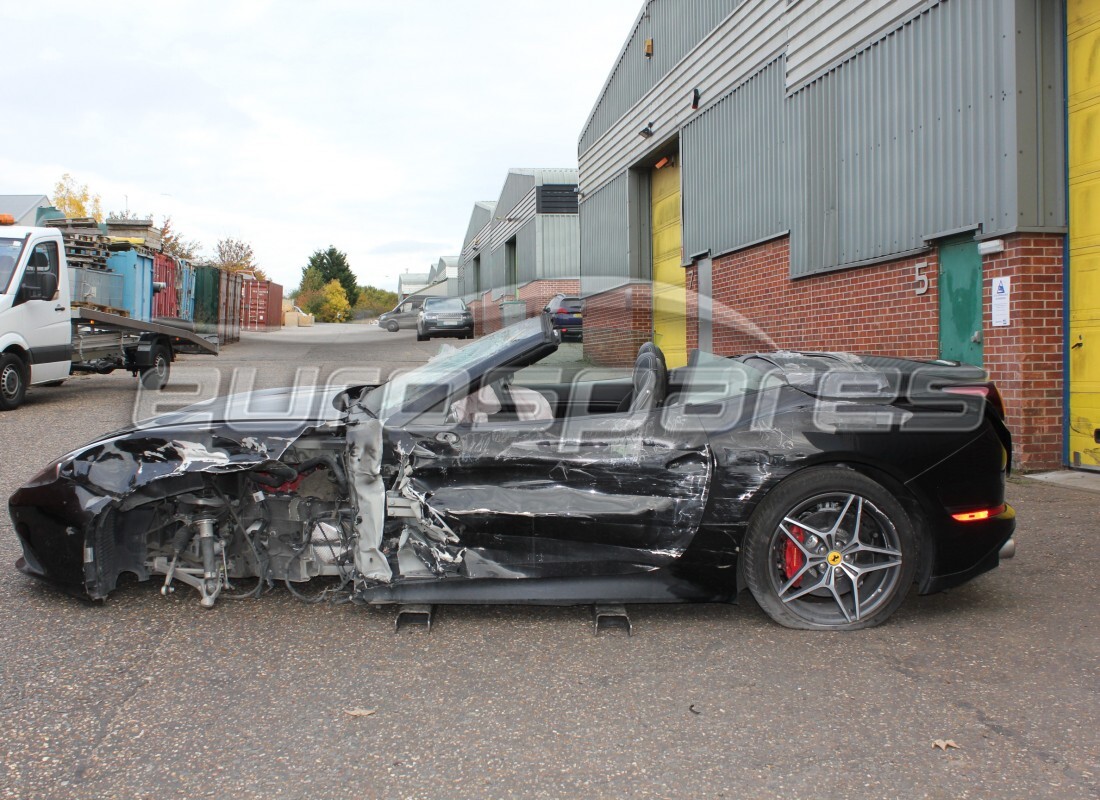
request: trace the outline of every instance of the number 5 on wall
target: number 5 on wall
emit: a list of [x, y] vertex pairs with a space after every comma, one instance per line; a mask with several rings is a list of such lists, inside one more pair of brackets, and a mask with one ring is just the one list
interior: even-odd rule
[[915, 294], [919, 296], [927, 293], [930, 286], [930, 282], [928, 277], [924, 271], [927, 267], [927, 262], [921, 262], [914, 265]]

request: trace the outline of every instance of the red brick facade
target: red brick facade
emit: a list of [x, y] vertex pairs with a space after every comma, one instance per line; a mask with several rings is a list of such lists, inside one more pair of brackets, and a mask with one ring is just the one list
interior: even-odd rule
[[579, 279], [557, 279], [532, 281], [518, 288], [518, 298], [514, 295], [506, 295], [494, 300], [491, 292], [485, 292], [477, 299], [470, 302], [469, 306], [474, 316], [475, 324], [475, 335], [479, 336], [499, 330], [502, 326], [503, 318], [501, 307], [502, 302], [521, 300], [526, 302], [526, 314], [528, 318], [539, 313], [549, 300], [558, 293], [575, 294], [579, 293]]
[[[714, 259], [712, 267], [712, 351], [724, 355], [771, 349], [836, 350], [934, 360], [939, 354], [938, 263], [934, 247], [919, 256], [792, 281], [789, 272], [789, 241], [781, 238]], [[1006, 403], [1009, 426], [1013, 433], [1015, 466], [1025, 469], [1056, 468], [1062, 464], [1063, 374], [1062, 236], [1057, 235], [1019, 234], [1004, 237], [1005, 252], [984, 257], [984, 360]], [[652, 329], [650, 296], [643, 285], [634, 284], [586, 299], [585, 352], [595, 364], [630, 364], [640, 343], [648, 338]], [[1012, 278], [1011, 326], [1004, 328], [991, 327], [991, 292], [994, 278]], [[697, 267], [687, 268], [687, 347], [698, 347]], [[923, 262], [929, 283], [927, 292], [918, 296], [915, 267]]]
[[652, 296], [651, 285], [647, 283], [633, 283], [585, 298], [584, 325], [584, 355], [591, 363], [601, 366], [621, 366], [633, 364], [639, 346], [652, 337]]

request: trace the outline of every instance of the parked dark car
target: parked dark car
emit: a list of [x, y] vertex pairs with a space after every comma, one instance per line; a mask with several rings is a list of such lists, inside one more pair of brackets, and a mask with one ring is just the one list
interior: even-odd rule
[[426, 298], [417, 319], [417, 341], [426, 341], [435, 336], [451, 336], [468, 339], [474, 336], [474, 322], [472, 314], [462, 299], [446, 297]]
[[19, 569], [98, 599], [107, 596], [123, 573], [160, 581], [165, 594], [182, 582], [195, 588], [206, 607], [223, 595], [259, 596], [277, 581], [302, 598], [338, 597], [368, 604], [661, 602], [728, 601], [747, 588], [773, 620], [796, 629], [856, 629], [883, 622], [914, 586], [926, 593], [952, 587], [994, 567], [1013, 548], [1014, 512], [1004, 501], [1011, 444], [998, 394], [980, 369], [950, 362], [919, 362], [831, 353], [755, 353], [728, 359], [694, 351], [688, 366], [668, 371], [659, 348], [643, 344], [632, 371], [617, 379], [562, 360], [557, 333], [542, 314], [446, 353], [381, 385], [255, 392], [201, 403], [95, 440], [53, 462], [12, 496], [8, 505], [23, 552]]
[[416, 326], [419, 312], [423, 305], [425, 298], [421, 296], [409, 297], [402, 301], [393, 309], [380, 315], [378, 319], [379, 325], [390, 332], [396, 332], [401, 329], [412, 328]]
[[577, 297], [559, 294], [549, 300], [542, 312], [550, 317], [552, 327], [559, 332], [563, 341], [583, 341], [583, 300]]

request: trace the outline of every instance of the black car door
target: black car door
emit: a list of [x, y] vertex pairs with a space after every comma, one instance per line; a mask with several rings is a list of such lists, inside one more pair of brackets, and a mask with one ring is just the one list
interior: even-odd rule
[[683, 552], [698, 529], [709, 490], [713, 463], [705, 432], [681, 418], [670, 426], [668, 413], [656, 412], [597, 414], [542, 421], [493, 420], [466, 424], [450, 424], [423, 418], [389, 433], [396, 447], [408, 454], [409, 488], [455, 532], [457, 546], [472, 549], [490, 558], [510, 577], [613, 575], [649, 570], [671, 563]]

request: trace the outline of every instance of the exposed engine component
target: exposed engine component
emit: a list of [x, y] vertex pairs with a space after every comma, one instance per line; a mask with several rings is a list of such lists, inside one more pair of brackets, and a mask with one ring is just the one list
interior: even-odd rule
[[[150, 572], [165, 575], [162, 594], [173, 593], [176, 579], [199, 590], [201, 606], [211, 608], [220, 596], [235, 599], [257, 596], [280, 581], [298, 598], [312, 602], [347, 588], [354, 570], [355, 510], [348, 496], [346, 473], [338, 457], [330, 453], [293, 462], [269, 462], [247, 473], [221, 478], [210, 478], [206, 491], [178, 495], [162, 502], [159, 512], [169, 520], [149, 539], [147, 565]], [[311, 598], [294, 586], [324, 575], [337, 579]]]

